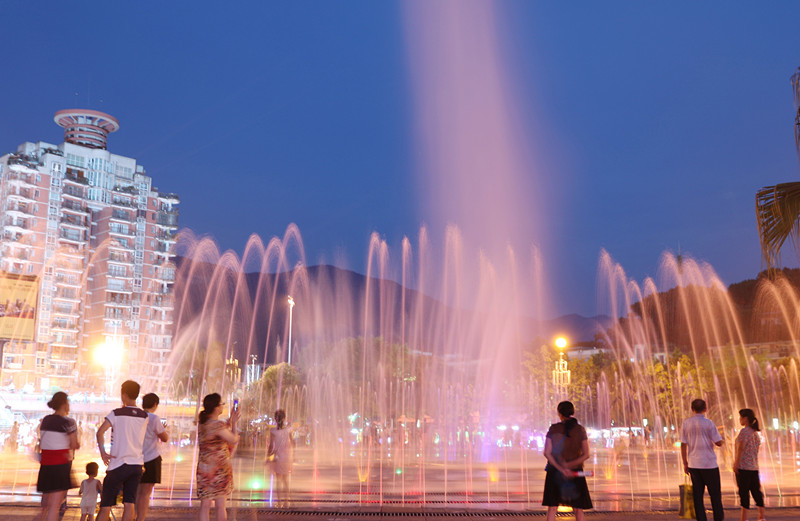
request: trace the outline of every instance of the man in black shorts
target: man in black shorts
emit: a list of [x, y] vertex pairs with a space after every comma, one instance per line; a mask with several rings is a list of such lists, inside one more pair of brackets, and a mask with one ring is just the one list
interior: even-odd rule
[[148, 422], [143, 447], [144, 471], [137, 491], [136, 506], [136, 521], [145, 521], [149, 508], [150, 498], [155, 484], [161, 482], [161, 473], [162, 459], [160, 453], [159, 440], [166, 443], [169, 438], [161, 419], [155, 413], [159, 404], [159, 397], [154, 393], [148, 393], [142, 397], [142, 407], [148, 416]]
[[[107, 521], [110, 513], [111, 507], [115, 505], [118, 494], [122, 489], [124, 509], [122, 521], [132, 521], [134, 516], [134, 507], [137, 489], [142, 474], [143, 458], [143, 445], [148, 419], [147, 413], [135, 405], [140, 389], [139, 383], [129, 380], [121, 385], [121, 397], [123, 406], [110, 412], [98, 430], [96, 436], [102, 460], [108, 466], [104, 480], [99, 513], [96, 521]], [[109, 428], [113, 431], [110, 454], [105, 451], [104, 434]]]

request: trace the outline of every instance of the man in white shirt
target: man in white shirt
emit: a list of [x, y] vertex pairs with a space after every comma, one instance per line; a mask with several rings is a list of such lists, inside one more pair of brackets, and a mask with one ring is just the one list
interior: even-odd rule
[[723, 521], [724, 515], [721, 494], [720, 474], [714, 447], [723, 445], [723, 440], [714, 423], [704, 415], [708, 407], [703, 399], [694, 399], [691, 404], [692, 410], [695, 414], [684, 421], [681, 431], [681, 452], [685, 474], [690, 475], [692, 482], [696, 521], [707, 521], [703, 500], [704, 490], [707, 486], [712, 505], [714, 521]]
[[[107, 521], [112, 507], [116, 504], [118, 494], [122, 489], [124, 510], [122, 521], [133, 521], [137, 487], [142, 474], [143, 458], [143, 445], [148, 419], [147, 413], [135, 406], [140, 390], [139, 383], [129, 380], [124, 382], [121, 387], [121, 397], [123, 406], [110, 412], [98, 430], [96, 436], [102, 460], [107, 466], [97, 521]], [[104, 434], [108, 429], [112, 429], [111, 453], [105, 451]]]
[[136, 521], [145, 521], [149, 508], [150, 498], [155, 484], [161, 482], [161, 475], [162, 459], [160, 453], [159, 441], [167, 442], [169, 437], [161, 420], [155, 413], [160, 401], [158, 396], [154, 393], [148, 393], [142, 397], [142, 408], [147, 413], [148, 421], [143, 446], [144, 472], [140, 480], [136, 500]]

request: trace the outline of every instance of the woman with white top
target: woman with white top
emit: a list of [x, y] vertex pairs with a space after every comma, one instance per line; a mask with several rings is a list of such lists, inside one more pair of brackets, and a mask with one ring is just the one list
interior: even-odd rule
[[292, 469], [292, 441], [289, 429], [285, 427], [286, 414], [284, 410], [278, 409], [274, 415], [277, 426], [270, 431], [269, 444], [266, 462], [272, 462], [272, 471], [276, 478], [277, 484], [276, 491], [277, 507], [288, 507], [289, 484], [288, 479]]
[[759, 423], [751, 409], [741, 409], [740, 414], [740, 423], [743, 427], [735, 440], [735, 456], [733, 466], [740, 498], [741, 512], [740, 521], [747, 521], [749, 516], [750, 502], [750, 495], [752, 495], [758, 509], [760, 521], [765, 520], [765, 510], [764, 499], [760, 483], [758, 468], [758, 451], [761, 443]]
[[72, 464], [75, 452], [80, 446], [77, 436], [77, 426], [75, 420], [66, 416], [69, 412], [69, 403], [67, 393], [57, 391], [47, 405], [54, 410], [54, 413], [44, 417], [39, 426], [39, 442], [41, 453], [41, 464], [37, 481], [37, 491], [42, 492], [42, 509], [40, 519], [48, 521], [56, 521], [59, 517], [59, 509], [66, 496], [68, 490], [77, 487], [72, 475]]

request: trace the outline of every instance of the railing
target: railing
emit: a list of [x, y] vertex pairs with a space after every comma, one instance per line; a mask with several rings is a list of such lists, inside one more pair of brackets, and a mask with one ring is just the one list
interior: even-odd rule
[[179, 201], [180, 199], [178, 195], [179, 194], [173, 193], [160, 192], [158, 193], [158, 197], [159, 199], [170, 200], [174, 200]]
[[158, 213], [157, 220], [157, 224], [164, 226], [178, 226], [178, 218], [177, 214], [173, 214], [161, 212]]
[[[85, 213], [89, 213], [89, 210], [87, 206], [68, 200], [62, 200], [62, 208], [79, 212]], [[70, 194], [78, 197], [82, 197], [82, 195], [76, 194]], [[64, 191], [67, 192], [67, 190]]]
[[80, 218], [72, 216], [64, 215], [60, 221], [65, 224], [68, 224], [76, 226], [86, 226], [85, 219]]
[[116, 210], [113, 210], [111, 216], [112, 219], [121, 220], [128, 222], [132, 222], [133, 219], [132, 219], [131, 215], [127, 212], [120, 211]]
[[79, 176], [70, 169], [68, 169], [65, 175], [66, 180], [74, 182], [85, 185], [89, 185], [89, 180], [85, 177]]
[[120, 198], [112, 198], [111, 206], [112, 205], [120, 206], [130, 208], [135, 208], [135, 206], [131, 201], [122, 199]]
[[72, 233], [68, 233], [63, 229], [59, 235], [59, 238], [71, 241], [80, 242], [85, 242], [86, 239], [82, 233], [78, 234]]

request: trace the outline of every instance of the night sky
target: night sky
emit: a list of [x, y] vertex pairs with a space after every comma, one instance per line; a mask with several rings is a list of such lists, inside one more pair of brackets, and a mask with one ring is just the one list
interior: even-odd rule
[[[222, 248], [241, 251], [250, 234], [280, 236], [292, 221], [300, 227], [310, 264], [335, 261], [359, 272], [364, 268], [369, 234], [377, 230], [393, 248], [427, 222], [434, 242], [443, 238], [443, 217], [430, 214], [420, 177], [408, 39], [415, 37], [404, 5], [392, 2], [42, 2], [4, 1], [1, 5], [0, 151], [13, 151], [22, 141], [62, 142], [63, 131], [51, 121], [55, 110], [77, 107], [102, 110], [118, 117], [122, 129], [108, 138], [111, 152], [137, 158], [160, 190], [181, 194], [181, 225], [214, 237]], [[793, 135], [794, 111], [790, 78], [800, 64], [800, 2], [706, 4], [694, 2], [543, 3], [496, 2], [497, 31], [513, 83], [515, 119], [527, 130], [536, 182], [529, 188], [546, 236], [529, 238], [543, 248], [547, 277], [554, 290], [550, 316], [574, 312], [590, 315], [598, 311], [595, 295], [598, 254], [605, 247], [634, 280], [656, 275], [663, 250], [680, 251], [712, 264], [726, 284], [755, 276], [761, 268], [753, 195], [762, 186], [797, 180], [800, 173]], [[787, 249], [783, 261], [796, 266], [796, 255]]]

